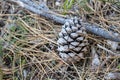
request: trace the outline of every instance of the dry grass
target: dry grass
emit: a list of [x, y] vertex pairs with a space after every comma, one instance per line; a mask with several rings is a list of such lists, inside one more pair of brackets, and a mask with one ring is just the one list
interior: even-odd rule
[[[119, 53], [119, 51], [113, 51], [111, 47], [112, 46], [107, 43], [107, 40], [105, 40], [99, 37], [92, 34], [88, 34], [88, 38], [94, 47], [97, 54], [98, 52], [99, 56], [99, 59], [103, 66], [101, 67], [97, 67], [96, 71], [91, 71], [91, 63], [92, 59], [90, 56], [92, 55], [87, 55], [86, 59], [75, 64], [68, 65], [64, 64], [60, 64], [60, 62], [64, 62], [59, 57], [57, 54], [57, 43], [56, 43], [58, 35], [61, 29], [61, 25], [54, 23], [51, 22], [53, 21], [48, 20], [31, 13], [31, 12], [21, 9], [17, 6], [12, 5], [8, 3], [5, 3], [5, 5], [1, 5], [0, 8], [1, 13], [0, 15], [0, 19], [5, 21], [5, 26], [0, 28], [1, 29], [0, 44], [0, 75], [0, 79], [7, 80], [74, 80], [86, 80], [102, 80], [108, 72], [112, 72], [119, 71], [120, 65], [119, 61], [119, 57], [112, 57], [108, 56], [111, 52], [115, 53]], [[79, 13], [82, 14], [84, 13], [83, 18], [82, 16], [83, 19], [95, 24], [100, 25], [104, 28], [108, 29], [110, 25], [120, 26], [120, 20], [118, 19], [119, 13], [120, 12], [113, 7], [112, 8], [110, 3], [103, 4], [102, 2], [98, 1], [95, 0], [95, 5], [89, 4], [87, 4], [92, 11], [90, 12], [85, 11], [83, 7], [82, 9], [80, 6]], [[114, 31], [120, 33], [120, 27], [115, 27]], [[10, 14], [10, 10], [16, 14]], [[96, 44], [102, 45], [102, 49], [100, 46], [96, 46]], [[91, 49], [87, 51], [89, 51], [89, 54], [91, 54]], [[113, 16], [107, 14], [107, 13], [112, 14], [113, 12]], [[0, 4], [3, 4], [1, 0]], [[54, 9], [54, 6], [51, 7]], [[66, 14], [70, 14], [72, 13], [68, 13]], [[58, 8], [59, 9], [62, 7]], [[78, 13], [73, 13], [76, 14]], [[87, 15], [88, 17], [85, 16]]]

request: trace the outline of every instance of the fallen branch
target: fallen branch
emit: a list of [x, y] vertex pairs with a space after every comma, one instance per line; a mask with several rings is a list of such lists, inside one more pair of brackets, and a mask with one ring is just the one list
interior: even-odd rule
[[86, 29], [88, 31], [94, 34], [102, 37], [108, 39], [112, 41], [119, 42], [120, 42], [120, 34], [118, 33], [111, 32], [101, 28], [98, 26], [93, 24], [87, 23], [83, 23], [83, 25]]
[[[9, 2], [15, 2], [16, 3], [23, 8], [24, 8], [32, 12], [44, 17], [48, 19], [50, 19], [58, 23], [64, 24], [66, 21], [70, 19], [71, 18], [67, 18], [63, 17], [57, 15], [57, 13], [55, 13], [50, 10], [49, 9], [46, 5], [40, 4], [41, 5], [37, 4], [36, 4], [30, 0], [9, 0]], [[117, 33], [117, 36], [116, 33], [107, 31], [108, 30], [103, 29], [96, 25], [88, 23], [81, 22], [84, 27], [85, 27], [87, 31], [99, 36], [103, 37], [103, 38], [111, 40], [116, 42], [120, 42], [120, 34]]]
[[63, 24], [69, 19], [65, 18], [64, 18], [60, 16], [54, 15], [57, 14], [51, 11], [47, 9], [49, 8], [44, 7], [46, 6], [44, 4], [43, 6], [44, 2], [43, 4], [39, 5], [37, 4], [33, 4], [35, 3], [29, 0], [10, 0], [9, 3], [10, 1], [16, 3], [23, 8], [24, 8], [32, 12], [44, 17], [48, 19], [50, 19], [58, 23]]

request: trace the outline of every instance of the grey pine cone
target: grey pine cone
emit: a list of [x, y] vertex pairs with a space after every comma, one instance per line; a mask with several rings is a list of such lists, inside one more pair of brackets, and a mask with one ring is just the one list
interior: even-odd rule
[[86, 32], [84, 27], [82, 27], [79, 19], [73, 18], [75, 19], [72, 19], [66, 22], [62, 27], [62, 29], [60, 33], [59, 34], [59, 38], [57, 42], [59, 46], [58, 47], [59, 56], [65, 61], [68, 63], [74, 62], [72, 63], [74, 63], [78, 61], [83, 58], [84, 58], [84, 54], [87, 52], [88, 40], [86, 38]]

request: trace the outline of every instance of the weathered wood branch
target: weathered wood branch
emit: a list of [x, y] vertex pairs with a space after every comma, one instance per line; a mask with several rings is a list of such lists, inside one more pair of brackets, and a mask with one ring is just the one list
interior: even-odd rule
[[[71, 18], [67, 18], [56, 15], [58, 13], [55, 13], [50, 10], [49, 9], [45, 4], [39, 4], [41, 5], [37, 4], [36, 4], [30, 0], [8, 0], [11, 2], [15, 2], [16, 3], [23, 8], [24, 8], [32, 12], [44, 17], [48, 19], [50, 19], [58, 23], [64, 24], [66, 21], [70, 19]], [[96, 25], [89, 23], [85, 22], [87, 23], [81, 22], [84, 27], [85, 27], [87, 31], [99, 36], [103, 37], [103, 38], [118, 42], [120, 42], [120, 34], [118, 33], [110, 32], [104, 29], [103, 29]]]
[[120, 34], [119, 33], [115, 33], [111, 31], [108, 31], [102, 28], [101, 28], [98, 26], [94, 24], [87, 23], [83, 23], [83, 25], [86, 29], [88, 31], [94, 34], [102, 37], [116, 42], [120, 42]]
[[[56, 13], [53, 12], [49, 10], [48, 10], [48, 8], [44, 7], [45, 5], [43, 5], [44, 3], [40, 5], [37, 4], [34, 4], [35, 3], [29, 0], [10, 0], [11, 2], [14, 2], [17, 3], [19, 6], [21, 6], [21, 7], [26, 9], [34, 13], [35, 13], [48, 19], [50, 19], [58, 23], [64, 24], [68, 20], [67, 18], [64, 18], [60, 16], [55, 15]], [[33, 3], [33, 4], [32, 4]]]

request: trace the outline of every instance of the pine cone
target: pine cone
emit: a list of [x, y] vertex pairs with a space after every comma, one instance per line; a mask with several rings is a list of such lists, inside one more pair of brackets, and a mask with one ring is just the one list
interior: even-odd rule
[[75, 19], [72, 19], [66, 22], [62, 27], [62, 29], [60, 33], [59, 34], [59, 38], [57, 42], [59, 45], [58, 47], [59, 55], [62, 59], [68, 63], [74, 62], [72, 63], [74, 63], [78, 61], [79, 61], [79, 60], [84, 58], [84, 55], [87, 51], [88, 41], [85, 36], [86, 36], [86, 32], [84, 27], [82, 27], [79, 19], [73, 18]]

